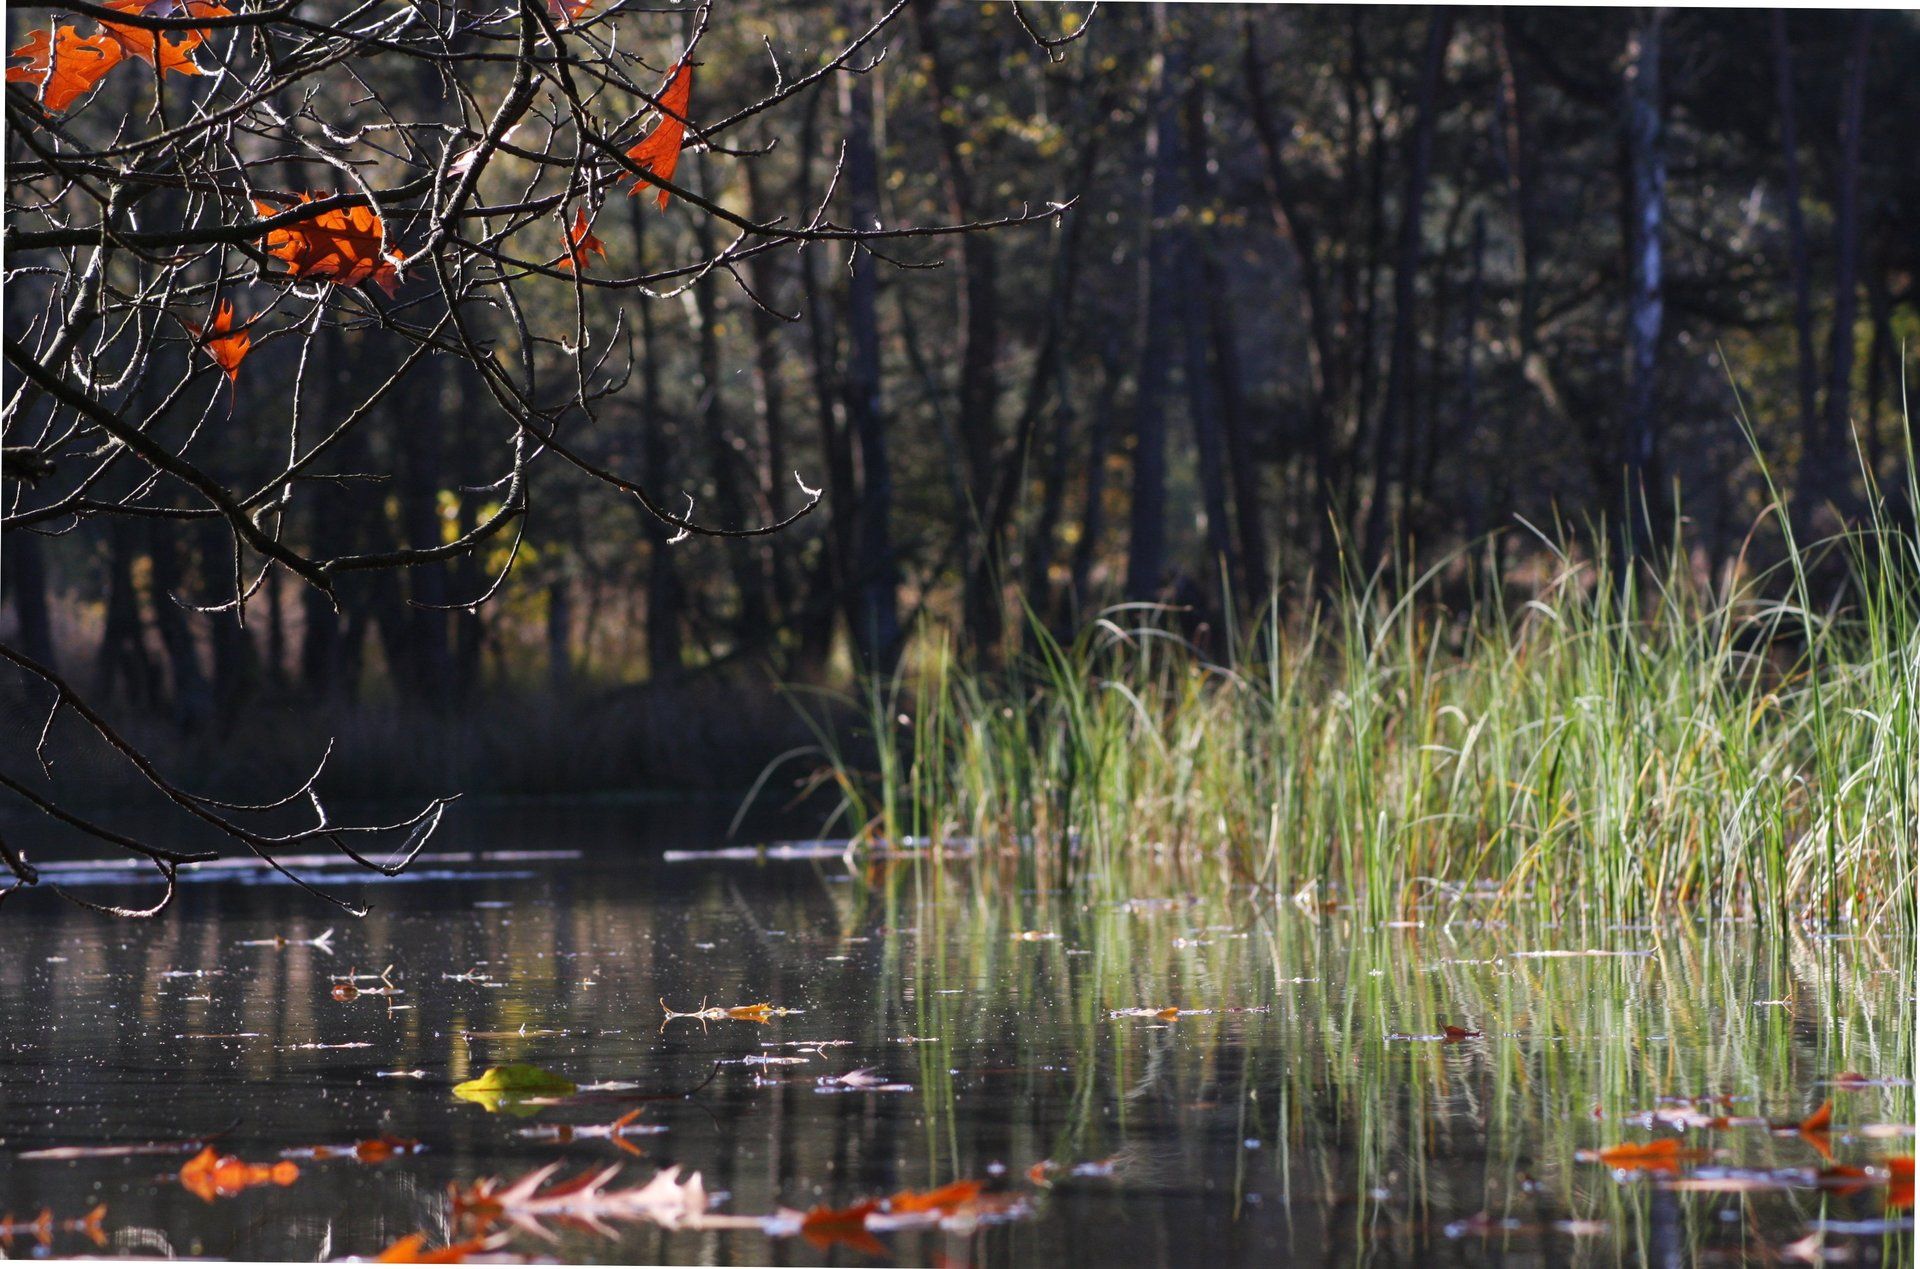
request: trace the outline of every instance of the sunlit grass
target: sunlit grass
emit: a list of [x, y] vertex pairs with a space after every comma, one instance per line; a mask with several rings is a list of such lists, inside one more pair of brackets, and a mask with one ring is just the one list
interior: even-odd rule
[[[1357, 578], [1332, 602], [1278, 619], [1270, 607], [1203, 650], [1176, 632], [1181, 614], [1140, 604], [1112, 609], [1064, 643], [1033, 623], [1023, 653], [992, 673], [964, 664], [938, 628], [923, 629], [897, 677], [868, 689], [868, 734], [847, 738], [817, 724], [843, 798], [844, 821], [859, 841], [967, 840], [1005, 886], [1065, 885], [1118, 896], [1151, 887], [1248, 888], [1312, 905], [1343, 900], [1380, 922], [1437, 897], [1436, 919], [1527, 915], [1595, 925], [1678, 915], [1786, 926], [1807, 920], [1855, 922], [1877, 931], [1912, 931], [1920, 817], [1920, 543], [1876, 504], [1868, 523], [1841, 538], [1809, 546], [1786, 531], [1783, 563], [1701, 581], [1679, 532], [1662, 560], [1625, 566], [1607, 553], [1541, 537], [1542, 574], [1519, 601], [1476, 554], [1452, 558], [1422, 575]], [[1846, 573], [1843, 602], [1815, 602], [1831, 577]], [[1776, 496], [1770, 519], [1790, 523]]]

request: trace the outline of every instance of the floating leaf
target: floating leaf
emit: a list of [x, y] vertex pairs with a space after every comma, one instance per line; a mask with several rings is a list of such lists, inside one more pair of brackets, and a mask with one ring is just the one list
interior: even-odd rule
[[0, 1220], [0, 1248], [10, 1248], [16, 1238], [31, 1237], [44, 1249], [50, 1246], [55, 1235], [62, 1233], [82, 1233], [97, 1247], [105, 1247], [108, 1241], [103, 1227], [106, 1205], [94, 1206], [85, 1216], [63, 1220], [56, 1218], [50, 1208], [43, 1208], [35, 1218], [29, 1221], [16, 1221], [9, 1214]]
[[1888, 1208], [1907, 1209], [1914, 1205], [1914, 1164], [1913, 1155], [1889, 1157], [1886, 1161], [1889, 1175], [1888, 1191], [1885, 1202]]
[[522, 1115], [530, 1114], [544, 1101], [576, 1092], [576, 1086], [570, 1081], [530, 1064], [510, 1064], [503, 1066], [490, 1068], [479, 1077], [455, 1086], [452, 1090], [455, 1096], [481, 1105], [491, 1112], [505, 1112]]
[[1685, 1148], [1679, 1139], [1667, 1138], [1644, 1143], [1625, 1143], [1596, 1150], [1578, 1151], [1576, 1157], [1584, 1161], [1598, 1162], [1618, 1170], [1675, 1171], [1680, 1163], [1704, 1159], [1709, 1153], [1705, 1150]]
[[1799, 1131], [1806, 1134], [1823, 1133], [1831, 1129], [1833, 1105], [1830, 1097], [1822, 1103], [1817, 1109], [1797, 1125]]
[[611, 1238], [615, 1233], [611, 1222], [649, 1221], [670, 1229], [695, 1226], [760, 1227], [761, 1221], [709, 1217], [706, 1213], [707, 1196], [698, 1172], [681, 1181], [678, 1165], [660, 1171], [646, 1185], [624, 1189], [607, 1188], [621, 1170], [621, 1164], [547, 1186], [547, 1182], [561, 1165], [554, 1162], [504, 1186], [498, 1180], [484, 1180], [452, 1192], [453, 1207], [457, 1216], [484, 1227], [500, 1221], [550, 1239], [549, 1223], [576, 1225]]
[[1467, 1029], [1456, 1025], [1446, 1025], [1443, 1029], [1444, 1043], [1457, 1044], [1469, 1038], [1480, 1038], [1484, 1032]]
[[494, 1242], [486, 1238], [477, 1238], [463, 1241], [430, 1251], [426, 1249], [427, 1237], [426, 1233], [415, 1233], [399, 1239], [372, 1259], [377, 1263], [402, 1263], [427, 1264], [465, 1263], [469, 1256], [484, 1253], [494, 1249]]
[[947, 1213], [973, 1202], [979, 1197], [985, 1184], [978, 1180], [959, 1180], [932, 1190], [918, 1192], [904, 1190], [887, 1199], [886, 1208], [891, 1213]]
[[249, 1163], [237, 1157], [221, 1155], [214, 1147], [208, 1146], [181, 1168], [179, 1179], [184, 1187], [210, 1204], [216, 1197], [230, 1197], [251, 1188], [268, 1185], [289, 1186], [299, 1178], [299, 1168], [292, 1161], [284, 1160], [271, 1164]]
[[882, 1257], [887, 1256], [887, 1248], [868, 1231], [866, 1223], [869, 1216], [879, 1211], [880, 1205], [876, 1201], [869, 1200], [838, 1209], [818, 1205], [807, 1212], [800, 1222], [800, 1233], [803, 1239], [816, 1249], [825, 1250], [836, 1245], [843, 1245], [867, 1255]]
[[[682, 60], [671, 69], [664, 87], [657, 97], [661, 113], [653, 129], [626, 154], [637, 166], [665, 180], [671, 180], [676, 170], [683, 143], [692, 87], [692, 66]], [[658, 188], [657, 205], [663, 211], [669, 203], [669, 190]], [[628, 192], [635, 196], [650, 183], [637, 177]]]

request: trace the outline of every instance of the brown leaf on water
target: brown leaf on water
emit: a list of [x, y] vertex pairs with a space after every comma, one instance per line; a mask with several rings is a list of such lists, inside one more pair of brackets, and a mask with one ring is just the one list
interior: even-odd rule
[[1576, 1159], [1601, 1163], [1617, 1170], [1675, 1172], [1681, 1163], [1701, 1160], [1709, 1157], [1706, 1150], [1685, 1147], [1678, 1138], [1667, 1138], [1644, 1143], [1624, 1143], [1595, 1150], [1576, 1151]]
[[1806, 1134], [1825, 1133], [1831, 1129], [1833, 1105], [1831, 1097], [1822, 1103], [1817, 1109], [1798, 1124], [1799, 1131]]
[[1443, 1030], [1444, 1043], [1456, 1044], [1470, 1038], [1480, 1038], [1484, 1032], [1467, 1029], [1456, 1025], [1446, 1025]]
[[817, 1206], [809, 1210], [800, 1222], [800, 1235], [810, 1246], [823, 1251], [838, 1245], [876, 1257], [885, 1257], [888, 1249], [867, 1230], [866, 1219], [880, 1209], [879, 1202], [868, 1200], [840, 1209]]
[[271, 1164], [249, 1163], [235, 1156], [222, 1155], [210, 1145], [182, 1167], [178, 1177], [184, 1187], [209, 1204], [219, 1197], [231, 1197], [251, 1188], [268, 1185], [291, 1186], [300, 1176], [298, 1165], [285, 1159]]
[[467, 1262], [468, 1257], [494, 1250], [498, 1245], [497, 1239], [477, 1238], [458, 1242], [431, 1251], [426, 1248], [428, 1236], [424, 1233], [415, 1233], [399, 1239], [374, 1257], [373, 1263], [446, 1264]]
[[917, 1192], [909, 1190], [900, 1191], [886, 1201], [886, 1210], [891, 1213], [947, 1213], [971, 1203], [979, 1197], [985, 1183], [978, 1180], [959, 1180], [935, 1189]]
[[1886, 1161], [1889, 1178], [1885, 1205], [1890, 1209], [1910, 1209], [1914, 1204], [1914, 1164], [1913, 1155], [1889, 1157]]

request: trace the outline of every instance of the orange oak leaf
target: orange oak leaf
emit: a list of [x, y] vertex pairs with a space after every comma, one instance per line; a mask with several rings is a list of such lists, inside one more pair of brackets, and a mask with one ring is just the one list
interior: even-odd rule
[[800, 1223], [801, 1237], [816, 1249], [825, 1250], [836, 1245], [843, 1245], [868, 1255], [886, 1256], [886, 1248], [866, 1228], [867, 1217], [879, 1210], [879, 1203], [868, 1200], [838, 1210], [819, 1205], [807, 1212]]
[[22, 82], [38, 85], [42, 107], [52, 113], [60, 113], [91, 92], [124, 55], [121, 45], [105, 33], [82, 38], [72, 25], [60, 25], [50, 37], [46, 29], [31, 30], [25, 42], [8, 54], [9, 61], [25, 59], [26, 66], [8, 66], [5, 78], [10, 82]]
[[[658, 96], [660, 115], [652, 131], [627, 152], [627, 156], [640, 168], [665, 180], [672, 180], [683, 144], [692, 88], [692, 66], [682, 60], [669, 72], [667, 83]], [[668, 203], [670, 193], [662, 187], [657, 194], [657, 206], [664, 211]], [[635, 196], [650, 183], [638, 177], [628, 192]]]
[[562, 25], [567, 25], [577, 20], [592, 8], [593, 0], [548, 0], [549, 10], [556, 22]]
[[1797, 1126], [1800, 1132], [1807, 1134], [1828, 1132], [1831, 1128], [1833, 1104], [1829, 1097], [1818, 1108]]
[[[385, 239], [382, 219], [367, 205], [331, 209], [309, 219], [269, 231], [263, 241], [267, 253], [288, 263], [290, 276], [328, 281], [339, 286], [355, 286], [372, 279], [391, 296], [396, 293], [401, 279], [395, 262], [401, 257], [395, 251], [380, 252]], [[256, 201], [255, 208], [263, 217], [279, 214], [281, 209]], [[314, 202], [314, 195], [302, 194], [301, 203]]]
[[1675, 1171], [1680, 1163], [1695, 1161], [1707, 1157], [1707, 1151], [1684, 1148], [1679, 1139], [1667, 1138], [1644, 1143], [1627, 1143], [1590, 1151], [1579, 1151], [1577, 1157], [1586, 1161], [1599, 1162], [1615, 1169], [1668, 1172]]
[[222, 300], [217, 307], [211, 325], [205, 329], [193, 323], [186, 323], [187, 328], [199, 342], [200, 347], [224, 370], [231, 381], [237, 381], [238, 368], [250, 350], [251, 338], [249, 330], [244, 326], [237, 330], [233, 330], [233, 308], [231, 302]]
[[[206, 39], [204, 33], [190, 29], [176, 39], [159, 32], [125, 24], [101, 21], [101, 34], [119, 45], [123, 53], [156, 66], [162, 74], [169, 72], [186, 75], [200, 75], [205, 73], [192, 57], [192, 51]], [[143, 14], [155, 5], [158, 0], [109, 0], [106, 7], [122, 13]], [[191, 3], [184, 8], [190, 16], [224, 16], [230, 11], [215, 4]]]
[[603, 259], [607, 257], [603, 243], [591, 233], [585, 207], [576, 210], [575, 223], [568, 229], [567, 238], [568, 253], [555, 263], [557, 268], [568, 270], [583, 270], [590, 266], [589, 254], [597, 254]]

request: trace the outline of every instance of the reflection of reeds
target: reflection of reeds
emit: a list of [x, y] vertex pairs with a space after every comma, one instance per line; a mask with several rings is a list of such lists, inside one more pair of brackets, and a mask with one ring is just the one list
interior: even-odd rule
[[[1801, 549], [1780, 568], [1702, 584], [1677, 544], [1665, 569], [1626, 587], [1618, 563], [1555, 547], [1553, 570], [1518, 607], [1467, 558], [1390, 591], [1373, 579], [1302, 619], [1256, 618], [1211, 655], [1176, 630], [1181, 613], [1136, 605], [1106, 613], [1066, 645], [1035, 625], [1027, 653], [993, 674], [968, 668], [937, 631], [924, 634], [900, 675], [869, 690], [871, 770], [860, 770], [821, 725], [855, 831], [867, 840], [968, 838], [999, 867], [1004, 885], [1087, 884], [1099, 895], [1150, 893], [1153, 887], [1248, 885], [1315, 904], [1344, 899], [1383, 921], [1425, 894], [1452, 897], [1436, 920], [1545, 914], [1597, 928], [1656, 915], [1707, 915], [1783, 928], [1804, 917], [1852, 920], [1878, 933], [1914, 927], [1912, 893], [1920, 831], [1920, 545], [1910, 532], [1878, 521], [1825, 549], [1852, 569], [1845, 605], [1816, 610]], [[1442, 606], [1442, 584], [1474, 598]]]
[[[1650, 1135], [1628, 1119], [1673, 1097], [1737, 1098], [1730, 1113], [1796, 1120], [1834, 1090], [1823, 1082], [1842, 1070], [1897, 1077], [1914, 1070], [1914, 1028], [1907, 991], [1887, 970], [1914, 962], [1910, 941], [1777, 943], [1744, 926], [1679, 923], [1594, 936], [1528, 921], [1500, 927], [1379, 927], [1354, 914], [1318, 914], [1232, 897], [1147, 910], [1041, 893], [976, 907], [963, 892], [998, 884], [967, 867], [915, 868], [894, 883], [917, 897], [919, 934], [901, 978], [946, 1040], [927, 1066], [979, 1059], [986, 1039], [995, 1064], [1027, 1072], [1064, 1064], [1071, 1074], [1017, 1099], [1031, 1145], [1010, 1162], [1049, 1158], [1062, 1165], [1117, 1155], [1139, 1221], [1153, 1221], [1155, 1188], [1209, 1174], [1234, 1206], [1247, 1189], [1317, 1212], [1303, 1224], [1330, 1230], [1335, 1247], [1296, 1247], [1300, 1254], [1413, 1263], [1465, 1214], [1517, 1220], [1535, 1230], [1518, 1245], [1572, 1247], [1578, 1260], [1609, 1263], [1655, 1236], [1652, 1225], [1677, 1213], [1687, 1241], [1727, 1243], [1729, 1208], [1775, 1243], [1832, 1202], [1811, 1189], [1754, 1196], [1670, 1195], [1575, 1160], [1575, 1151]], [[1807, 1142], [1752, 1129], [1688, 1133], [1689, 1144], [1727, 1152], [1721, 1162], [1761, 1168], [1819, 1165]], [[1842, 1126], [1913, 1121], [1912, 1086], [1874, 1087], [1840, 1095]], [[942, 1157], [927, 1162], [938, 1176], [957, 1113], [951, 1085], [928, 1081], [923, 1107]], [[1848, 1137], [1843, 1127], [1833, 1145], [1842, 1161], [1872, 1163], [1911, 1144]], [[1486, 1036], [1460, 1044], [1389, 1040], [1391, 1033], [1436, 1031], [1438, 1021], [1464, 1020]], [[1217, 1011], [1178, 1018], [1108, 1017], [1109, 1009], [1172, 1004]], [[1569, 1242], [1555, 1221], [1605, 1222], [1608, 1232]], [[1220, 1133], [1229, 1123], [1245, 1147], [1224, 1158]], [[1593, 949], [1606, 955], [1522, 957], [1515, 954]], [[1029, 943], [1014, 936], [1037, 927], [1060, 939]], [[1263, 1004], [1269, 1013], [1223, 1012]]]

